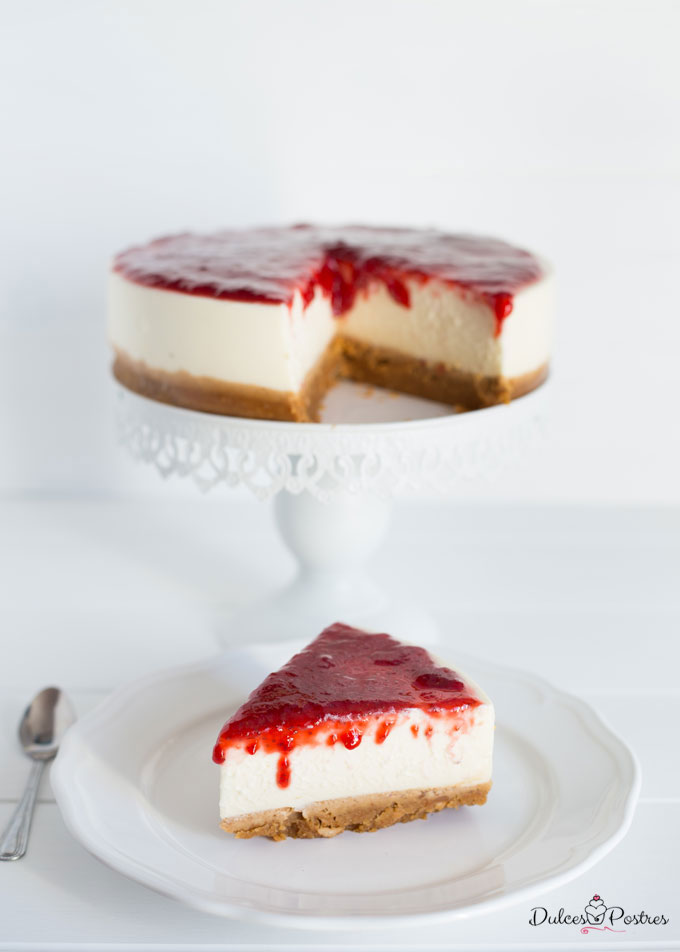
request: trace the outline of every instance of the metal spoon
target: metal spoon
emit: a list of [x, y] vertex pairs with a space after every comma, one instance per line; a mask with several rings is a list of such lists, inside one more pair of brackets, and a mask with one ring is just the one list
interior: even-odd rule
[[21, 858], [26, 852], [34, 807], [46, 762], [56, 757], [60, 741], [67, 728], [74, 722], [76, 715], [66, 695], [56, 687], [49, 687], [38, 693], [24, 713], [19, 725], [19, 738], [25, 754], [34, 761], [24, 793], [14, 813], [0, 839], [0, 861], [10, 861]]

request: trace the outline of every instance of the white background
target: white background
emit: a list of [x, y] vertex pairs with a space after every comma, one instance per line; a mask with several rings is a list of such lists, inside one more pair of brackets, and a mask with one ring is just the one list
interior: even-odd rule
[[[664, 912], [674, 925], [663, 935], [642, 929], [613, 937], [617, 948], [680, 947], [677, 904], [680, 773], [672, 756], [680, 708], [678, 689], [680, 454], [677, 419], [680, 334], [680, 3], [673, 0], [505, 0], [271, 0], [0, 0], [0, 616], [4, 638], [0, 694], [0, 828], [14, 808], [28, 769], [11, 733], [28, 697], [46, 682], [61, 684], [82, 713], [111, 689], [140, 674], [212, 654], [226, 615], [285, 582], [295, 568], [263, 506], [214, 505], [184, 484], [169, 485], [125, 458], [115, 444], [105, 328], [105, 278], [109, 257], [120, 248], [175, 230], [300, 220], [419, 224], [487, 232], [524, 244], [551, 258], [560, 277], [552, 440], [495, 483], [459, 487], [456, 506], [421, 502], [399, 506], [387, 543], [368, 568], [388, 591], [407, 593], [445, 620], [444, 642], [540, 674], [595, 704], [640, 756], [644, 785], [633, 827], [621, 845], [591, 872], [544, 902], [577, 910], [596, 890], [608, 901]], [[0, 865], [0, 948], [217, 949], [327, 948], [335, 937], [260, 929], [203, 916], [143, 889], [99, 864], [66, 832], [46, 784], [25, 860]], [[527, 907], [457, 925], [352, 938], [353, 948], [518, 949], [548, 941], [527, 925]], [[548, 939], [564, 948], [583, 948], [588, 939], [557, 926]]]
[[537, 250], [554, 261], [559, 279], [559, 326], [554, 377], [556, 400], [550, 445], [508, 473], [501, 485], [464, 487], [460, 498], [679, 503], [678, 412], [680, 157], [680, 3], [662, 0], [458, 2], [368, 0], [267, 2], [260, 0], [60, 0], [4, 1], [0, 38], [1, 171], [0, 180], [0, 489], [157, 492], [157, 480], [121, 458], [112, 438], [105, 330], [105, 276], [108, 258], [122, 247], [174, 230], [297, 220], [421, 224], [494, 233]]

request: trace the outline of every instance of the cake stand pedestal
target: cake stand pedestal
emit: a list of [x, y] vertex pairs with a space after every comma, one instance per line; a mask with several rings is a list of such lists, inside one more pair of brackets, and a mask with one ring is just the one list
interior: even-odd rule
[[390, 523], [392, 498], [403, 492], [450, 494], [463, 479], [493, 478], [504, 465], [526, 452], [544, 430], [550, 386], [546, 385], [510, 404], [459, 414], [439, 404], [343, 381], [327, 397], [321, 424], [302, 424], [217, 416], [172, 407], [143, 398], [117, 386], [117, 423], [120, 439], [136, 459], [153, 465], [163, 477], [191, 478], [200, 490], [244, 486], [260, 500], [272, 499], [275, 522], [283, 540], [298, 562], [298, 575], [286, 588], [222, 620], [220, 639], [225, 642], [312, 639], [324, 627], [337, 620], [375, 630], [386, 630], [400, 638], [429, 645], [438, 639], [435, 619], [406, 599], [388, 594], [372, 581], [365, 568], [368, 558], [379, 548]]

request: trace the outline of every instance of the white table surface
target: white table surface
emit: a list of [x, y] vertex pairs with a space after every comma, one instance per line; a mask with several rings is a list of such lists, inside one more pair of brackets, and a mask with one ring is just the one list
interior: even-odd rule
[[[568, 885], [529, 904], [443, 926], [358, 933], [301, 932], [248, 925], [195, 912], [123, 878], [91, 857], [65, 830], [47, 782], [43, 789], [26, 858], [0, 867], [0, 949], [215, 949], [505, 949], [680, 948], [680, 768], [677, 737], [680, 724], [680, 510], [649, 509], [461, 507], [406, 504], [399, 506], [389, 542], [371, 568], [386, 587], [408, 588], [446, 619], [446, 640], [453, 658], [457, 647], [537, 672], [594, 704], [636, 751], [643, 770], [642, 797], [629, 835], [599, 865]], [[82, 713], [120, 683], [156, 669], [208, 656], [215, 651], [215, 628], [225, 611], [286, 582], [294, 565], [271, 528], [267, 507], [233, 500], [226, 494], [205, 499], [6, 498], [0, 501], [0, 604], [3, 638], [0, 701], [0, 824], [10, 816], [28, 771], [14, 739], [15, 725], [31, 693], [51, 682], [66, 688]], [[530, 905], [580, 911], [595, 892], [610, 904], [670, 917], [668, 926], [629, 926], [625, 934], [580, 934], [576, 926], [529, 926]]]

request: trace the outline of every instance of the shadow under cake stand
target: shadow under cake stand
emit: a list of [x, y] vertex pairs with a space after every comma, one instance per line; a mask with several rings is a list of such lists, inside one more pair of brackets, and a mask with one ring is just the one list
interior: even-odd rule
[[327, 396], [320, 424], [295, 423], [220, 416], [178, 408], [144, 398], [117, 385], [117, 426], [120, 440], [137, 460], [153, 465], [162, 476], [189, 478], [204, 492], [219, 486], [246, 488], [260, 500], [273, 499], [274, 520], [285, 543], [298, 562], [297, 576], [287, 587], [221, 620], [220, 640], [229, 645], [237, 641], [308, 640], [337, 619], [367, 629], [387, 631], [399, 638], [429, 644], [438, 640], [435, 618], [406, 598], [386, 592], [370, 578], [365, 564], [382, 542], [389, 525], [393, 498], [403, 493], [438, 496], [451, 494], [462, 480], [494, 478], [504, 466], [534, 445], [544, 428], [550, 385], [546, 385], [510, 404], [456, 414], [451, 407], [350, 382], [340, 382]]

